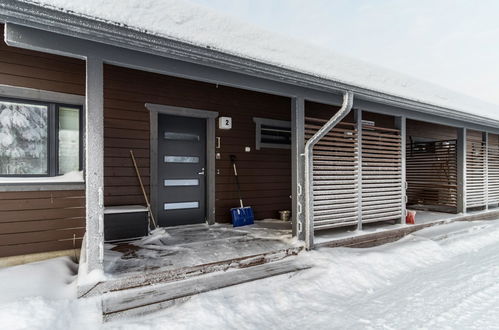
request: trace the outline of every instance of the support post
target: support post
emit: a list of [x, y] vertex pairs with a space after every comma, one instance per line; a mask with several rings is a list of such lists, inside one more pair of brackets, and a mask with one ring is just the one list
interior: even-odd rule
[[363, 214], [362, 210], [363, 206], [362, 201], [362, 195], [363, 191], [362, 184], [363, 177], [362, 172], [363, 167], [362, 162], [362, 150], [363, 142], [362, 144], [363, 135], [362, 110], [356, 108], [354, 114], [355, 119], [357, 134], [357, 143], [358, 163], [357, 161], [358, 166], [356, 179], [357, 189], [357, 230], [362, 230], [362, 218]]
[[99, 58], [88, 57], [86, 63], [86, 82], [85, 137], [85, 164], [86, 200], [86, 255], [88, 266], [88, 272], [95, 270], [102, 270], [103, 266], [103, 250], [104, 238], [103, 234], [104, 216], [104, 159], [103, 155], [104, 149], [104, 138], [103, 129], [104, 125], [103, 114], [103, 61]]
[[467, 135], [467, 128], [458, 128], [457, 151], [457, 181], [458, 185], [457, 194], [457, 213], [466, 213], [467, 209], [466, 196], [466, 171]]
[[305, 102], [303, 97], [296, 97], [291, 99], [292, 139], [292, 224], [292, 234], [300, 240], [305, 240], [305, 233], [304, 228], [305, 224], [304, 207], [305, 200], [304, 197], [304, 157], [305, 137], [304, 133], [305, 117]]
[[486, 210], [490, 209], [489, 208], [489, 175], [488, 170], [489, 154], [488, 156], [489, 150], [488, 151], [489, 142], [488, 144], [489, 137], [488, 132], [483, 132], [482, 134], [482, 138], [484, 146], [484, 177], [485, 175], [484, 181], [485, 185], [484, 190], [484, 196], [486, 205], [485, 206]]
[[395, 127], [400, 130], [401, 142], [401, 188], [401, 214], [402, 216], [400, 220], [400, 224], [406, 224], [407, 208], [407, 190], [406, 167], [406, 160], [407, 138], [407, 122], [405, 116], [395, 117]]

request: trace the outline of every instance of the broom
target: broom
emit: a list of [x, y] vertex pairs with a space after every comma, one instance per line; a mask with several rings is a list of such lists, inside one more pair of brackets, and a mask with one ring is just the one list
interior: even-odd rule
[[150, 217], [149, 225], [151, 228], [151, 225], [150, 221], [152, 220], [153, 225], [156, 230], [157, 226], [154, 216], [152, 212], [150, 203], [144, 188], [140, 173], [139, 172], [137, 164], [132, 150], [130, 150], [130, 153], [133, 163], [136, 173], [137, 177], [139, 181], [140, 185], [147, 207]]

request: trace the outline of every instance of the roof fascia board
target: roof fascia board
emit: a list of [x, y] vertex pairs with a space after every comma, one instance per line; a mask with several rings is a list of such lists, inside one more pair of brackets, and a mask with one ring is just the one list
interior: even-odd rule
[[[4, 0], [0, 5], [0, 20], [33, 27], [52, 32], [90, 40], [97, 42], [135, 50], [164, 57], [174, 58], [231, 71], [242, 72], [249, 75], [322, 91], [336, 93], [348, 90], [354, 92], [357, 96], [380, 100], [380, 102], [395, 103], [404, 108], [408, 106], [417, 108], [419, 112], [456, 119], [489, 127], [499, 127], [499, 121], [493, 120], [459, 111], [420, 102], [370, 90], [330, 80], [227, 54], [208, 48], [200, 47], [158, 36], [152, 35], [147, 32], [94, 19], [31, 4], [12, 0]], [[292, 96], [304, 96], [302, 95], [288, 95]]]
[[473, 130], [482, 131], [497, 134], [499, 134], [499, 128], [490, 127], [467, 122], [460, 120], [426, 114], [413, 110], [399, 107], [396, 105], [381, 104], [375, 100], [361, 99], [354, 99], [354, 108], [369, 112], [387, 115], [395, 115], [401, 117], [405, 117], [409, 119], [459, 128], [465, 128]]
[[105, 63], [156, 73], [234, 87], [283, 96], [292, 97], [306, 95], [308, 100], [336, 105], [341, 103], [341, 94], [323, 91], [257, 77], [232, 71], [224, 70], [199, 64], [122, 48], [51, 32], [7, 22], [5, 29], [5, 42], [10, 46], [84, 59], [88, 57], [101, 58]]

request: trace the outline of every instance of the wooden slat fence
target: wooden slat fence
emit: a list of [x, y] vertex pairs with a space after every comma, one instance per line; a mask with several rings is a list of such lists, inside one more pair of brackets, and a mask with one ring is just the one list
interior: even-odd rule
[[[314, 230], [328, 229], [357, 223], [358, 200], [357, 196], [358, 190], [357, 178], [359, 165], [357, 132], [354, 124], [341, 122], [316, 144], [313, 151], [314, 166], [313, 191], [314, 221]], [[309, 139], [323, 126], [326, 120], [307, 117], [305, 127], [305, 138]]]
[[467, 138], [467, 148], [466, 171], [466, 193], [467, 207], [469, 208], [482, 207], [487, 205], [486, 191], [487, 187], [486, 181], [487, 181], [486, 173], [487, 169], [487, 154], [486, 150], [487, 148], [481, 132], [469, 131]]
[[400, 130], [396, 129], [368, 126], [364, 125], [362, 135], [362, 223], [366, 223], [402, 219], [402, 160], [401, 139]]
[[406, 158], [407, 162], [408, 204], [414, 205], [435, 206], [442, 206], [457, 209], [457, 140], [450, 140], [427, 142], [409, 142], [407, 145]]
[[[322, 230], [345, 226], [357, 225], [359, 221], [359, 214], [362, 213], [362, 223], [394, 220], [402, 218], [402, 202], [401, 139], [399, 130], [377, 127], [365, 126], [363, 130], [362, 165], [360, 161], [359, 135], [355, 123], [341, 122], [316, 144], [313, 151], [313, 163], [314, 167], [313, 190], [314, 230]], [[323, 119], [305, 117], [305, 139], [311, 138], [327, 121]], [[359, 196], [362, 191], [362, 212], [359, 212]], [[362, 188], [359, 184], [360, 166], [362, 166]]]
[[489, 134], [488, 155], [488, 204], [499, 204], [499, 135]]

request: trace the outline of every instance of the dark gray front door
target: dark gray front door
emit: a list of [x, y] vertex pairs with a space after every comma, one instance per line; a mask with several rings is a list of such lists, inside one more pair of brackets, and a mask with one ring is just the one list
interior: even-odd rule
[[205, 186], [206, 152], [206, 119], [158, 114], [158, 180], [158, 222], [159, 226], [171, 226], [200, 223], [205, 222]]

